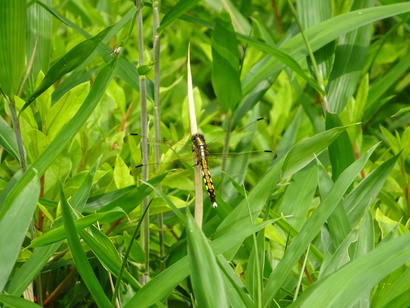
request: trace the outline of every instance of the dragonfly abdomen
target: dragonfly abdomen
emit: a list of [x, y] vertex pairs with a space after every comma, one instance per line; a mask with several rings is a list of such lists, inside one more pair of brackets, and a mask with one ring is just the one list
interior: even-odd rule
[[208, 164], [208, 151], [204, 136], [198, 133], [192, 136], [193, 147], [193, 151], [195, 154], [196, 159], [196, 163], [201, 166], [201, 169], [205, 185], [213, 207], [217, 207], [216, 199], [215, 195], [215, 191], [211, 174], [210, 175]]

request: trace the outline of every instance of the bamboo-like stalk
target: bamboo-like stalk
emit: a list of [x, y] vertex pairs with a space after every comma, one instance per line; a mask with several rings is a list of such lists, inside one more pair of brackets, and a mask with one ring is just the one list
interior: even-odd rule
[[[155, 0], [152, 2], [153, 14], [153, 49], [154, 71], [154, 115], [154, 135], [155, 143], [154, 147], [155, 163], [155, 171], [159, 170], [158, 169], [161, 157], [160, 143], [161, 139], [160, 128], [160, 38], [157, 30], [160, 25], [160, 0]], [[164, 256], [164, 228], [163, 215], [161, 212], [158, 216], [159, 234], [160, 250], [160, 254], [161, 260]]]
[[[142, 75], [139, 76], [140, 100], [140, 112], [141, 132], [142, 136], [141, 141], [141, 149], [143, 166], [142, 167], [142, 181], [148, 181], [149, 176], [148, 155], [148, 120], [147, 109], [146, 86], [146, 77]], [[149, 276], [149, 253], [150, 249], [149, 242], [149, 211], [142, 222], [141, 242], [145, 257], [145, 265], [144, 272], [141, 283], [144, 285], [147, 281]], [[139, 66], [144, 65], [144, 48], [143, 25], [143, 19], [142, 12], [143, 4], [141, 0], [136, 0], [137, 14], [138, 45], [139, 57]], [[142, 205], [142, 211], [146, 210], [148, 206], [148, 199], [144, 198]]]
[[[202, 181], [201, 168], [199, 164], [195, 164], [194, 172], [195, 188], [195, 211], [194, 216], [196, 222], [200, 228], [202, 227], [203, 211], [203, 200]], [[194, 135], [198, 133], [198, 129], [196, 120], [196, 116], [194, 98], [193, 93], [192, 78], [190, 62], [190, 46], [188, 47], [187, 64], [187, 77], [188, 99], [189, 115], [190, 121], [191, 135]]]

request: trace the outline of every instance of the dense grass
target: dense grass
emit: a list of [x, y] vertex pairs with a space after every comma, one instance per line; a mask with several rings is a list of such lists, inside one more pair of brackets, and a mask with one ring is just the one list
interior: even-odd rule
[[[229, 307], [408, 307], [410, 303], [410, 207], [409, 182], [410, 128], [409, 89], [410, 3], [397, 1], [341, 0], [252, 1], [238, 0], [208, 1], [126, 1], [0, 0], [0, 82], [2, 109], [0, 120], [0, 307]], [[205, 136], [212, 151], [232, 154], [210, 162], [218, 208], [212, 208], [208, 197], [195, 186], [190, 137], [196, 126]]]

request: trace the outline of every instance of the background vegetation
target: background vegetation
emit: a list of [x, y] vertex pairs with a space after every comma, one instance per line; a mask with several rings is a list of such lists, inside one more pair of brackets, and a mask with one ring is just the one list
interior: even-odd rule
[[[146, 307], [150, 306], [169, 307], [408, 307], [410, 302], [410, 201], [409, 197], [410, 111], [409, 107], [410, 25], [408, 21], [410, 3], [391, 0], [298, 0], [294, 1], [226, 0], [144, 2], [95, 0], [0, 0], [0, 86], [1, 90], [0, 145], [0, 304], [9, 307]], [[211, 164], [219, 207], [214, 210], [205, 196], [202, 228], [193, 221], [193, 161], [190, 149], [187, 92], [193, 90], [199, 128], [218, 152], [245, 152]], [[190, 44], [193, 87], [187, 86], [186, 61]], [[143, 142], [148, 141], [149, 157], [141, 157]], [[275, 155], [257, 155], [266, 148]], [[160, 149], [160, 164], [153, 156]], [[136, 166], [147, 160], [142, 169]], [[159, 119], [155, 114], [159, 103]]]

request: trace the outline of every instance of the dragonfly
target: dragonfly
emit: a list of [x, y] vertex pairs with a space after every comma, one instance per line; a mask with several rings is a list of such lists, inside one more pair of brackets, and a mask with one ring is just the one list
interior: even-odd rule
[[[210, 201], [213, 207], [217, 207], [216, 196], [213, 180], [210, 169], [213, 168], [222, 160], [234, 163], [235, 159], [241, 159], [245, 160], [245, 156], [258, 161], [273, 161], [275, 155], [272, 150], [239, 151], [224, 153], [226, 151], [214, 151], [209, 149], [215, 148], [215, 142], [206, 143], [204, 134], [198, 133], [190, 137], [187, 136], [172, 146], [166, 146], [164, 141], [159, 145], [164, 149], [161, 161], [160, 170], [168, 169], [175, 164], [181, 164], [185, 166], [192, 166], [192, 152], [194, 155], [194, 164], [201, 166], [202, 175]], [[254, 138], [253, 135], [260, 122], [266, 122], [265, 118], [258, 118], [242, 128], [235, 131], [236, 138], [240, 138], [239, 147], [248, 147], [243, 144], [251, 143]], [[131, 133], [130, 135], [142, 137], [137, 133]], [[136, 167], [138, 169], [144, 165], [138, 163]], [[190, 142], [191, 141], [190, 151], [186, 149]], [[151, 166], [155, 168], [155, 164], [150, 163]], [[238, 164], [243, 167], [241, 162]], [[223, 176], [224, 170], [221, 170]], [[183, 157], [186, 153], [187, 157]], [[223, 162], [219, 164], [223, 166]]]
[[207, 145], [205, 139], [204, 135], [200, 134], [201, 133], [197, 133], [192, 136], [193, 150], [195, 154], [196, 160], [196, 164], [201, 167], [202, 174], [204, 181], [211, 203], [214, 208], [217, 207], [215, 192], [214, 186], [211, 174], [209, 170], [208, 163], [208, 154], [209, 154]]

